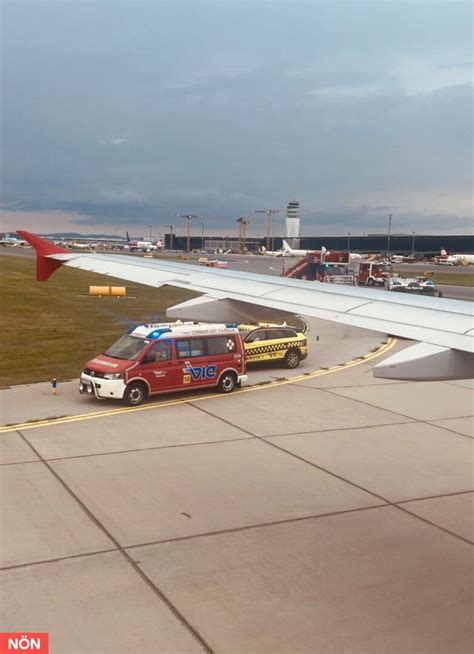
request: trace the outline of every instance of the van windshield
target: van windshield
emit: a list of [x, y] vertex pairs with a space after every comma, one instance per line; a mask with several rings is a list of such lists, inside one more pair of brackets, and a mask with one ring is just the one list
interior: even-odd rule
[[104, 354], [113, 358], [131, 360], [136, 358], [150, 342], [150, 340], [126, 334], [120, 337]]

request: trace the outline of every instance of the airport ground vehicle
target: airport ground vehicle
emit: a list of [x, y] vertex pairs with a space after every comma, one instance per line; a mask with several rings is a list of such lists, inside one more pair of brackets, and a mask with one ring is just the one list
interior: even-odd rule
[[122, 336], [103, 354], [98, 355], [86, 363], [80, 378], [79, 392], [94, 395], [99, 399], [121, 399], [128, 405], [137, 406], [149, 395], [216, 386], [221, 393], [229, 393], [247, 379], [245, 372], [246, 363], [242, 339], [236, 326], [178, 321], [174, 323], [158, 323], [135, 326]]
[[397, 292], [427, 295], [442, 297], [442, 292], [436, 289], [434, 282], [423, 277], [411, 278], [405, 278], [393, 277], [389, 279], [388, 286], [388, 290]]
[[389, 276], [390, 266], [380, 261], [350, 261], [350, 252], [332, 252], [327, 254], [321, 253], [310, 253], [285, 272], [283, 276], [290, 278], [305, 279], [315, 281], [352, 285], [381, 286], [385, 285]]
[[285, 324], [267, 323], [248, 323], [237, 326], [244, 340], [245, 355], [247, 363], [262, 362], [282, 360], [288, 368], [296, 368], [303, 359], [308, 355], [306, 335]]

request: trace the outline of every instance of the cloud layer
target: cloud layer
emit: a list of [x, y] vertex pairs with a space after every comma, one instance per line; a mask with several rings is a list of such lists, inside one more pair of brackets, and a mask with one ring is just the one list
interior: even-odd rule
[[139, 226], [174, 222], [177, 213], [202, 214], [218, 231], [234, 229], [236, 217], [255, 209], [284, 206], [295, 198], [310, 212], [304, 215], [305, 233], [362, 233], [384, 227], [388, 206], [403, 228], [420, 232], [472, 231], [472, 109], [470, 3], [343, 2], [331, 3], [103, 3], [21, 3], [6, 3], [4, 13], [4, 188], [3, 199], [8, 210], [61, 211], [77, 216], [77, 226]]

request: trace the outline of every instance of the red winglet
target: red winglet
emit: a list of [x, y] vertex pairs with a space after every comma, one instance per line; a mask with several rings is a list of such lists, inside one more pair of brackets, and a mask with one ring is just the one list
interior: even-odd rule
[[56, 269], [60, 267], [63, 261], [49, 258], [49, 255], [57, 254], [70, 253], [68, 250], [61, 248], [46, 240], [25, 231], [18, 230], [17, 233], [35, 249], [36, 253], [36, 260], [37, 264], [36, 269], [36, 277], [37, 281], [46, 281]]

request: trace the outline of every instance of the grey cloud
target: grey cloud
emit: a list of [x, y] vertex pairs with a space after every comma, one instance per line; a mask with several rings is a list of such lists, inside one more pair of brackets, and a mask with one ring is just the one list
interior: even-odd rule
[[419, 213], [434, 216], [429, 195], [442, 191], [450, 197], [465, 196], [471, 189], [472, 87], [461, 85], [406, 95], [398, 70], [400, 61], [428, 61], [435, 68], [442, 52], [452, 62], [466, 62], [472, 50], [465, 9], [460, 5], [427, 7], [420, 3], [382, 4], [375, 12], [372, 3], [231, 4], [197, 3], [185, 6], [181, 3], [142, 3], [115, 3], [112, 9], [100, 3], [76, 3], [62, 9], [58, 3], [9, 7], [6, 13], [4, 80], [4, 199], [9, 205], [71, 209], [114, 224], [134, 221], [185, 212], [214, 214], [221, 225], [252, 208], [283, 205], [294, 196], [311, 208], [347, 206], [349, 213], [338, 209], [331, 218], [334, 230], [351, 223], [351, 207], [367, 202], [357, 219], [368, 221], [376, 206], [403, 205], [396, 197], [411, 193], [428, 198]]

